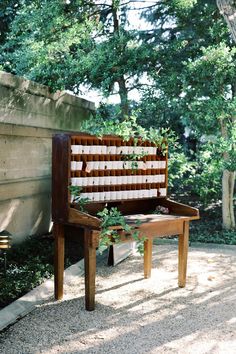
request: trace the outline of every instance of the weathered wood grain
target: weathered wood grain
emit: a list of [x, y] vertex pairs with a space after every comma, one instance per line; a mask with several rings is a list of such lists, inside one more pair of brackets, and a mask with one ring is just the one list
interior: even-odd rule
[[[159, 165], [161, 169], [153, 170], [147, 169], [145, 173], [140, 170], [140, 175], [165, 174], [165, 182], [149, 183], [147, 179], [142, 183], [135, 183], [107, 185], [83, 185], [83, 193], [102, 193], [106, 191], [112, 192], [148, 189], [156, 189], [158, 195], [147, 198], [139, 198], [127, 200], [90, 201], [86, 206], [86, 212], [81, 212], [78, 206], [71, 204], [69, 190], [70, 178], [116, 176], [116, 170], [110, 172], [103, 170], [86, 171], [86, 164], [90, 161], [102, 161], [99, 155], [86, 154], [82, 156], [71, 155], [71, 144], [79, 145], [84, 137], [84, 143], [89, 145], [106, 143], [107, 146], [121, 146], [125, 145], [121, 138], [114, 136], [105, 136], [101, 138], [82, 133], [58, 134], [53, 138], [52, 181], [52, 216], [54, 223], [53, 231], [55, 239], [55, 299], [61, 299], [63, 294], [64, 250], [64, 225], [68, 225], [80, 227], [84, 230], [84, 252], [85, 274], [85, 304], [86, 310], [91, 311], [95, 308], [96, 249], [99, 244], [99, 234], [101, 230], [101, 221], [96, 215], [105, 208], [115, 207], [125, 216], [125, 220], [132, 228], [130, 233], [125, 232], [119, 224], [109, 228], [118, 231], [121, 242], [129, 242], [133, 239], [132, 234], [138, 230], [140, 238], [146, 235], [147, 239], [144, 244], [144, 278], [151, 277], [153, 238], [178, 235], [179, 239], [178, 264], [178, 283], [180, 287], [185, 287], [186, 281], [189, 229], [189, 221], [200, 218], [198, 209], [171, 200], [160, 196], [162, 187], [167, 189], [168, 174], [167, 155], [163, 156], [159, 150], [156, 155], [149, 155], [143, 158], [143, 162], [152, 161], [166, 161], [166, 167]], [[74, 162], [77, 157], [83, 161], [82, 171], [70, 171], [72, 158]], [[167, 215], [153, 213], [158, 206], [162, 206], [170, 210]], [[154, 146], [150, 143], [139, 140], [138, 145], [149, 146]], [[133, 175], [133, 171], [127, 170], [124, 175]], [[117, 170], [117, 176], [123, 176], [123, 171]], [[128, 146], [132, 146], [135, 142], [131, 139]], [[106, 155], [107, 160], [113, 161], [111, 156]], [[115, 155], [116, 160], [121, 160], [121, 156]]]

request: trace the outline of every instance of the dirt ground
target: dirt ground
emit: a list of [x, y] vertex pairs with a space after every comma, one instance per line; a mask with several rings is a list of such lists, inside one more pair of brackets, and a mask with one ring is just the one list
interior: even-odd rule
[[48, 301], [39, 306], [31, 313], [0, 334], [0, 353], [9, 354], [29, 353], [34, 354], [42, 353], [49, 354], [61, 353], [65, 354], [120, 353], [130, 354], [145, 353], [193, 353], [236, 354], [236, 246], [192, 245], [189, 254], [188, 279], [186, 288], [181, 289], [177, 288], [177, 244], [154, 246], [152, 278], [143, 280], [143, 264], [140, 256], [133, 256], [113, 268], [106, 266], [106, 261], [103, 256], [98, 262], [97, 273], [96, 310], [90, 313], [84, 310], [84, 287], [83, 276], [76, 281], [66, 286], [64, 299], [60, 302]]

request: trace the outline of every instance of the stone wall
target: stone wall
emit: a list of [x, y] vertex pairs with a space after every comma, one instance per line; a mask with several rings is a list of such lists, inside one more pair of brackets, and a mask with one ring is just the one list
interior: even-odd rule
[[54, 133], [65, 131], [79, 131], [81, 122], [89, 117], [95, 110], [94, 103], [88, 101], [61, 91], [52, 95], [47, 87], [4, 72], [0, 72], [0, 231], [5, 229], [12, 233], [15, 242], [19, 241], [29, 235], [42, 234], [48, 231], [50, 227], [51, 181], [51, 138]]

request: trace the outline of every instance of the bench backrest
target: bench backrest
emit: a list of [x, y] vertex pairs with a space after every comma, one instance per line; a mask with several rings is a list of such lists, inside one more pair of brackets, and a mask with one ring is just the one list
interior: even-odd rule
[[[135, 141], [132, 139], [125, 141], [118, 137], [114, 136], [105, 136], [101, 138], [85, 134], [60, 134], [53, 137], [53, 209], [57, 208], [66, 209], [65, 203], [69, 205], [72, 200], [68, 186], [78, 186], [82, 188], [81, 197], [85, 197], [89, 199], [91, 203], [95, 203], [119, 201], [145, 199], [163, 197], [167, 197], [167, 152], [150, 142], [141, 140]], [[53, 214], [57, 211], [53, 210]]]

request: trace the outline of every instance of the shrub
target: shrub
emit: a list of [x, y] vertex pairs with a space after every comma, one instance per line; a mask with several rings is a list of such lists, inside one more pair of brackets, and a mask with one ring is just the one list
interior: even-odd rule
[[37, 237], [30, 237], [21, 244], [17, 244], [7, 251], [7, 268], [6, 277], [4, 274], [4, 261], [2, 252], [0, 255], [0, 263], [1, 267], [0, 278], [0, 308], [5, 306], [26, 293], [38, 285], [42, 283], [44, 279], [49, 278], [53, 273], [53, 239]]

